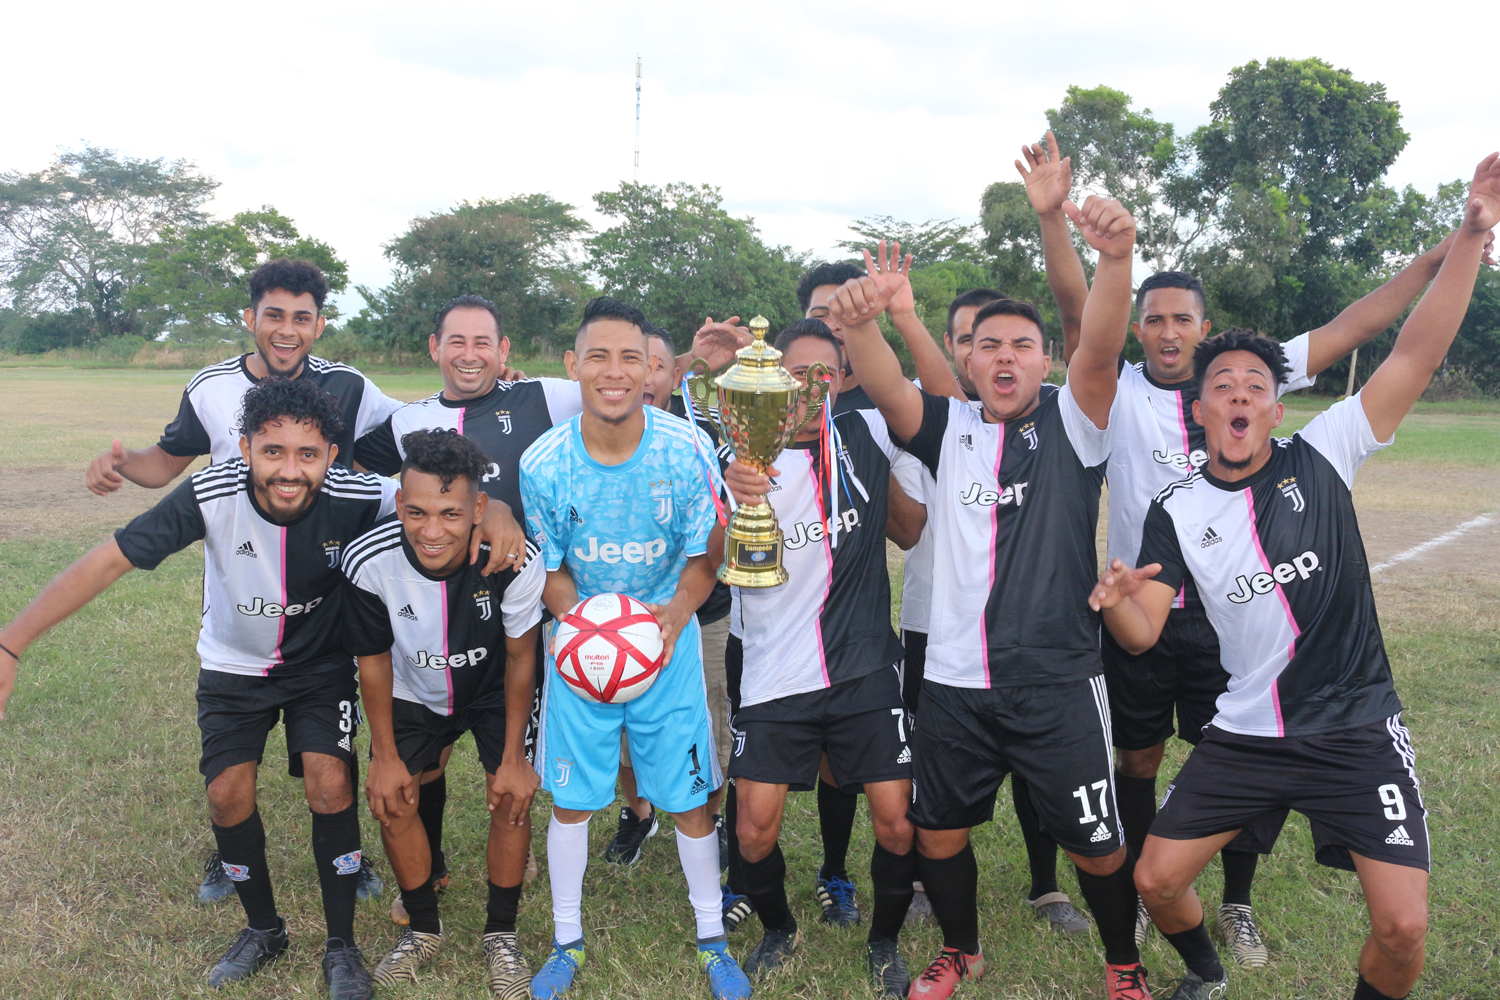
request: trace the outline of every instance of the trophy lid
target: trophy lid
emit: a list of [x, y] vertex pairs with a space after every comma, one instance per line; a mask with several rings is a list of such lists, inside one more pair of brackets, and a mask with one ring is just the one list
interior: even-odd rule
[[717, 387], [724, 389], [746, 391], [786, 391], [800, 388], [799, 383], [779, 364], [783, 354], [765, 341], [769, 323], [763, 316], [757, 315], [748, 323], [755, 341], [736, 352], [737, 362], [716, 379]]

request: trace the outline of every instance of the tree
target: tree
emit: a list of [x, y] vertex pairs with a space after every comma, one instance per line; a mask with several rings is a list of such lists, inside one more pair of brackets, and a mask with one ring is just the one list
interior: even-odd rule
[[977, 254], [973, 240], [976, 226], [960, 225], [953, 219], [928, 221], [919, 225], [897, 220], [890, 216], [876, 216], [854, 220], [848, 227], [859, 239], [840, 241], [837, 245], [857, 257], [866, 249], [873, 249], [882, 240], [900, 242], [902, 255], [912, 254], [916, 268], [956, 260], [973, 260]]
[[[983, 234], [980, 246], [987, 268], [988, 285], [1010, 296], [1031, 302], [1037, 306], [1043, 317], [1045, 332], [1054, 337], [1061, 337], [1061, 325], [1056, 306], [1046, 280], [1040, 223], [1027, 195], [1024, 184], [1018, 180], [991, 183], [982, 194], [980, 228]], [[1086, 274], [1092, 278], [1093, 253], [1081, 253]]]
[[64, 152], [46, 169], [33, 174], [0, 173], [0, 276], [21, 310], [89, 308], [95, 337], [155, 332], [150, 304], [131, 301], [131, 292], [140, 281], [142, 265], [163, 231], [189, 228], [205, 223], [202, 207], [218, 185], [186, 161], [149, 160], [118, 156], [114, 151], [87, 146], [81, 150]]
[[724, 209], [718, 188], [679, 183], [662, 186], [622, 183], [618, 190], [595, 194], [596, 209], [608, 218], [620, 221], [589, 240], [592, 268], [602, 279], [605, 292], [630, 300], [642, 308], [650, 319], [683, 338], [691, 335], [708, 315], [721, 320], [737, 314], [745, 321], [758, 313], [770, 320], [772, 334], [800, 317], [794, 288], [808, 261], [785, 246], [765, 246], [752, 219], [735, 219]]

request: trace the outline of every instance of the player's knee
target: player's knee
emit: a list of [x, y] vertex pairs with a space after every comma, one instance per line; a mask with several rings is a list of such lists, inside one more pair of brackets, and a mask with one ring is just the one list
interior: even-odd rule
[[761, 860], [773, 850], [779, 834], [779, 823], [773, 817], [752, 815], [746, 809], [739, 813], [736, 829], [741, 856], [752, 863]]
[[896, 854], [905, 854], [912, 849], [916, 830], [903, 812], [889, 816], [876, 815], [871, 817], [877, 842], [885, 849]]
[[1380, 949], [1401, 964], [1410, 963], [1424, 952], [1427, 927], [1427, 910], [1422, 906], [1372, 919], [1372, 932]]
[[1141, 779], [1156, 778], [1164, 753], [1164, 743], [1144, 750], [1118, 750], [1117, 770], [1126, 777]]
[[1078, 868], [1087, 873], [1099, 877], [1111, 875], [1123, 865], [1126, 857], [1126, 849], [1122, 847], [1109, 855], [1095, 857], [1069, 854], [1070, 858]]
[[1134, 878], [1137, 891], [1147, 906], [1170, 904], [1178, 899], [1191, 881], [1143, 859], [1135, 865]]
[[326, 814], [340, 812], [350, 807], [354, 800], [347, 769], [341, 767], [333, 769], [307, 769], [304, 781], [305, 795], [310, 809], [315, 813]]

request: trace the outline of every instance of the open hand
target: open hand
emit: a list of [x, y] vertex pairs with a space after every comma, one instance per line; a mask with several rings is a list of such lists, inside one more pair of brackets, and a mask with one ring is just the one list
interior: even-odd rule
[[497, 377], [499, 381], [509, 382], [513, 382], [525, 380], [527, 376], [523, 370], [505, 365], [503, 365]]
[[1071, 185], [1071, 157], [1062, 157], [1053, 132], [1048, 130], [1045, 136], [1045, 147], [1041, 144], [1023, 145], [1022, 152], [1026, 164], [1016, 159], [1015, 165], [1025, 184], [1027, 195], [1034, 210], [1041, 217], [1061, 211], [1069, 196]]
[[896, 290], [894, 286], [889, 284], [882, 288], [875, 279], [867, 275], [856, 279], [851, 279], [838, 289], [828, 301], [829, 312], [846, 329], [875, 321], [881, 312], [886, 310]]
[[691, 350], [694, 357], [704, 359], [712, 372], [732, 363], [735, 359], [735, 352], [751, 344], [754, 338], [748, 327], [738, 325], [740, 317], [735, 315], [724, 321], [716, 323], [711, 316], [705, 318], [704, 324], [695, 334]]
[[1113, 559], [1101, 575], [1099, 582], [1090, 594], [1089, 603], [1093, 610], [1100, 611], [1112, 608], [1125, 599], [1132, 596], [1139, 591], [1143, 583], [1155, 577], [1162, 569], [1161, 564], [1155, 563], [1136, 569], [1129, 568], [1120, 559]]
[[1471, 231], [1486, 231], [1494, 229], [1500, 222], [1500, 153], [1491, 153], [1477, 166], [1465, 209], [1464, 226]]
[[388, 826], [395, 819], [403, 816], [416, 805], [416, 792], [419, 776], [409, 774], [405, 765], [399, 758], [387, 758], [376, 755], [369, 763], [366, 784], [367, 799], [373, 816], [384, 826]]
[[657, 619], [662, 630], [663, 644], [662, 662], [664, 666], [671, 661], [675, 647], [675, 642], [688, 621], [692, 616], [692, 610], [684, 611], [676, 601], [661, 605], [649, 604], [645, 605]]
[[1091, 246], [1102, 255], [1118, 259], [1127, 259], [1132, 255], [1136, 229], [1135, 219], [1119, 201], [1089, 195], [1081, 209], [1070, 200], [1063, 203], [1063, 210]]
[[900, 258], [900, 242], [892, 242], [888, 257], [886, 240], [878, 243], [878, 260], [873, 258], [868, 250], [863, 251], [867, 274], [882, 292], [890, 289], [890, 296], [886, 309], [892, 316], [914, 313], [915, 309], [914, 295], [909, 280], [909, 274], [912, 263], [912, 255], [908, 254], [903, 263]]
[[482, 521], [477, 530], [472, 533], [470, 543], [470, 564], [478, 563], [482, 543], [489, 542], [491, 556], [482, 571], [487, 576], [512, 566], [519, 572], [526, 560], [525, 535], [508, 505], [492, 498], [488, 504]]

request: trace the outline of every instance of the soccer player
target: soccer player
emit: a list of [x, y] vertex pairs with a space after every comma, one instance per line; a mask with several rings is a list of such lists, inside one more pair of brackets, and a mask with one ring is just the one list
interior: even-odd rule
[[1097, 572], [1094, 540], [1103, 472], [1110, 453], [1117, 361], [1129, 317], [1134, 221], [1119, 203], [1094, 197], [1067, 212], [1100, 257], [1067, 383], [1060, 390], [1042, 386], [1050, 365], [1035, 307], [1012, 300], [993, 301], [977, 312], [968, 369], [983, 411], [971, 410], [952, 376], [924, 383], [949, 395], [934, 395], [907, 382], [873, 320], [886, 303], [877, 284], [868, 278], [846, 284], [833, 299], [853, 364], [898, 442], [925, 462], [937, 481], [928, 509], [938, 553], [921, 708], [912, 737], [914, 789], [909, 816], [917, 828], [918, 871], [945, 937], [942, 952], [912, 984], [913, 998], [949, 997], [961, 981], [983, 975], [976, 900], [977, 868], [968, 829], [991, 818], [997, 786], [1012, 769], [1026, 779], [1042, 828], [1069, 854], [1105, 947], [1107, 996], [1113, 1000], [1146, 1000], [1149, 996], [1133, 933], [1136, 898], [1128, 855], [1112, 793], [1108, 714], [1098, 649], [1098, 620], [1085, 601]]
[[201, 470], [53, 580], [17, 619], [0, 631], [0, 711], [13, 688], [18, 658], [45, 631], [77, 611], [132, 568], [153, 569], [166, 557], [202, 539], [205, 556], [204, 616], [197, 647], [202, 662], [197, 693], [203, 774], [221, 863], [244, 908], [248, 923], [208, 975], [212, 987], [246, 978], [287, 949], [289, 931], [274, 902], [256, 793], [257, 772], [270, 728], [283, 723], [292, 775], [302, 777], [312, 817], [312, 845], [328, 929], [323, 974], [332, 1000], [367, 1000], [372, 985], [353, 935], [356, 884], [362, 857], [351, 769], [358, 717], [355, 673], [341, 634], [346, 597], [339, 568], [341, 551], [394, 508], [394, 484], [333, 465], [343, 424], [340, 401], [307, 378], [267, 380], [244, 394], [239, 457]]
[[[854, 410], [835, 417], [831, 434], [821, 414], [803, 427], [765, 475], [724, 455], [726, 484], [740, 504], [770, 503], [785, 534], [784, 563], [790, 581], [770, 589], [733, 588], [735, 629], [726, 658], [741, 661], [741, 680], [730, 772], [736, 783], [738, 838], [745, 887], [765, 929], [762, 939], [745, 959], [745, 972], [762, 975], [783, 965], [796, 947], [799, 929], [786, 901], [786, 866], [778, 840], [788, 789], [811, 789], [824, 753], [839, 787], [861, 786], [868, 799], [877, 842], [870, 868], [875, 901], [867, 944], [867, 962], [882, 996], [905, 997], [911, 981], [896, 941], [913, 893], [916, 862], [906, 810], [910, 797], [911, 755], [899, 676], [902, 648], [890, 625], [890, 588], [885, 566], [885, 503], [892, 459], [897, 451], [877, 410]], [[832, 410], [843, 369], [842, 347], [819, 319], [795, 322], [777, 337], [783, 367], [805, 385], [809, 366], [821, 362], [832, 374], [826, 405]]]
[[443, 939], [428, 836], [418, 806], [428, 786], [419, 783], [464, 732], [471, 732], [489, 781], [488, 903], [483, 945], [491, 994], [504, 1000], [525, 996], [531, 973], [516, 937], [516, 921], [530, 841], [529, 807], [538, 779], [526, 757], [525, 739], [534, 692], [534, 671], [545, 573], [538, 559], [491, 574], [469, 561], [470, 543], [490, 498], [480, 486], [492, 463], [474, 440], [449, 429], [406, 432], [395, 518], [382, 522], [348, 548], [343, 567], [352, 584], [347, 636], [350, 651], [358, 656], [360, 687], [373, 745], [366, 790], [400, 889], [408, 922], [393, 950], [377, 965], [372, 978], [383, 986], [416, 980], [416, 967], [439, 952]]
[[1276, 389], [1291, 373], [1280, 344], [1238, 329], [1201, 342], [1192, 354], [1199, 395], [1192, 407], [1203, 432], [1207, 461], [1191, 475], [1159, 492], [1146, 516], [1137, 569], [1112, 559], [1089, 598], [1118, 644], [1137, 655], [1157, 644], [1183, 585], [1191, 577], [1221, 644], [1223, 665], [1231, 677], [1217, 713], [1167, 791], [1137, 867], [1136, 879], [1152, 919], [1188, 966], [1175, 1000], [1221, 996], [1228, 978], [1208, 935], [1192, 881], [1213, 855], [1264, 818], [1293, 808], [1310, 818], [1318, 862], [1358, 873], [1372, 928], [1358, 962], [1357, 1000], [1406, 997], [1422, 971], [1426, 927], [1429, 844], [1413, 753], [1380, 631], [1366, 558], [1350, 491], [1357, 469], [1392, 437], [1448, 351], [1469, 304], [1487, 232], [1500, 221], [1500, 154], [1491, 154], [1478, 166], [1461, 226], [1431, 286], [1404, 323], [1390, 355], [1356, 395], [1336, 403], [1288, 440], [1270, 437], [1284, 415]]
[[540, 549], [549, 573], [543, 601], [559, 617], [584, 598], [603, 593], [626, 593], [646, 603], [661, 623], [665, 647], [662, 669], [650, 689], [625, 704], [598, 704], [567, 688], [552, 669], [547, 670], [535, 762], [544, 789], [554, 797], [547, 852], [555, 927], [553, 951], [531, 983], [532, 996], [547, 1000], [568, 991], [586, 956], [581, 910], [589, 815], [614, 801], [621, 726], [630, 731], [633, 763], [641, 795], [675, 819], [678, 849], [696, 919], [699, 963], [717, 1000], [750, 996], [749, 982], [726, 948], [718, 880], [718, 841], [707, 807], [708, 792], [722, 783], [707, 705], [695, 611], [708, 596], [716, 579], [710, 554], [721, 547], [722, 531], [715, 514], [716, 481], [711, 444], [692, 424], [641, 404], [650, 358], [642, 314], [633, 306], [603, 296], [590, 301], [565, 364], [582, 389], [583, 413], [543, 435], [522, 457], [521, 487], [529, 534]]

